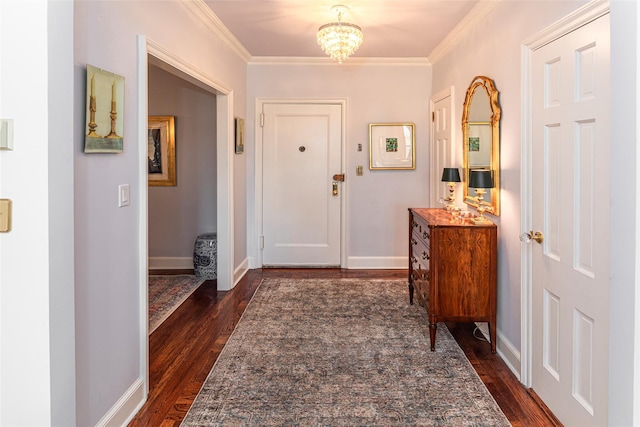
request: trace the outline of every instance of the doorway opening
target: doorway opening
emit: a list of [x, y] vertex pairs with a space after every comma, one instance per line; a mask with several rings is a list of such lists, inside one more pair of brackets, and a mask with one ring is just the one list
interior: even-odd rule
[[[179, 305], [207, 279], [215, 279], [217, 255], [210, 250], [212, 256], [199, 256], [199, 270], [194, 272], [194, 244], [200, 236], [217, 233], [216, 144], [216, 95], [197, 86], [153, 64], [151, 56], [148, 68], [148, 111], [150, 123], [148, 155], [149, 171], [148, 203], [149, 311], [149, 335], [153, 332]], [[216, 242], [211, 240], [209, 247], [217, 249]]]
[[[233, 116], [233, 92], [214, 77], [204, 74], [180, 58], [144, 36], [138, 36], [138, 145], [139, 167], [138, 183], [140, 203], [139, 220], [139, 269], [138, 274], [140, 302], [139, 314], [140, 348], [140, 369], [146, 395], [149, 389], [148, 367], [149, 363], [148, 340], [148, 312], [149, 228], [148, 153], [148, 116], [151, 115], [148, 103], [148, 84], [150, 67], [154, 67], [199, 88], [202, 95], [206, 94], [215, 99], [215, 116], [207, 119], [215, 123], [215, 134], [210, 140], [215, 142], [215, 192], [215, 218], [217, 237], [217, 290], [229, 290], [234, 286], [233, 265], [233, 211], [233, 153], [231, 149], [234, 135]], [[180, 144], [178, 140], [176, 158], [180, 156]]]

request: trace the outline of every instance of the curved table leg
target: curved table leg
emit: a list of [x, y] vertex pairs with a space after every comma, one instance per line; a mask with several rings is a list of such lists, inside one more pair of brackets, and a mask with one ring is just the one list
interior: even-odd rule
[[431, 351], [435, 351], [435, 344], [437, 327], [437, 323], [433, 322], [430, 321], [429, 325], [430, 339], [430, 343]]

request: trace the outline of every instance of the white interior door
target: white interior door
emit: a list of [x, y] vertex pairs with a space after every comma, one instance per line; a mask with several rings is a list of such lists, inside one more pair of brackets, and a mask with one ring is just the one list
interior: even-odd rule
[[454, 128], [453, 117], [452, 94], [449, 89], [431, 98], [432, 122], [432, 135], [431, 166], [430, 207], [442, 207], [438, 200], [448, 197], [448, 187], [446, 183], [441, 182], [443, 168], [448, 167], [457, 167], [454, 156], [455, 148], [452, 143]]
[[609, 181], [609, 86], [609, 18], [608, 14], [532, 52], [532, 175], [532, 230], [542, 232], [544, 239], [541, 244], [533, 243], [532, 274], [532, 388], [566, 426], [603, 426], [607, 424], [608, 394]]
[[340, 266], [342, 182], [333, 179], [334, 175], [342, 173], [342, 106], [333, 104], [295, 104], [265, 103], [263, 110], [263, 266]]

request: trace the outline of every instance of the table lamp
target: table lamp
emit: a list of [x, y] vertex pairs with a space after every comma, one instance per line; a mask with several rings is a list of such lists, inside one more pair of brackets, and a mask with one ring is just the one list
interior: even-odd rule
[[484, 212], [489, 211], [490, 213], [493, 209], [490, 203], [484, 201], [484, 196], [487, 188], [493, 188], [492, 172], [488, 170], [471, 170], [469, 178], [469, 188], [476, 188], [476, 195], [473, 199], [477, 204], [478, 217], [472, 219], [473, 224], [489, 224], [493, 223], [484, 216]]
[[449, 187], [449, 196], [443, 200], [447, 203], [445, 207], [447, 209], [452, 209], [455, 204], [455, 184], [461, 182], [460, 176], [458, 168], [444, 168], [441, 180], [442, 182], [446, 182]]

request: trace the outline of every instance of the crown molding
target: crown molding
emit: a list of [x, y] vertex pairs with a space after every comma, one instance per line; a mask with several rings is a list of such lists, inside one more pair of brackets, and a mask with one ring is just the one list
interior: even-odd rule
[[394, 58], [390, 57], [370, 58], [365, 58], [353, 57], [349, 58], [341, 64], [339, 64], [328, 57], [289, 57], [255, 56], [250, 59], [249, 65], [319, 65], [343, 67], [348, 66], [379, 65], [390, 65], [394, 66], [401, 65], [411, 65], [422, 66], [431, 64], [428, 58], [422, 57], [404, 57]]
[[181, 0], [182, 4], [204, 23], [215, 35], [219, 37], [221, 41], [242, 59], [247, 64], [251, 59], [251, 54], [219, 19], [203, 0]]
[[522, 44], [532, 50], [535, 50], [567, 34], [575, 29], [592, 21], [610, 12], [610, 4], [609, 0], [593, 0], [536, 34], [525, 40]]
[[493, 0], [489, 1], [479, 1], [477, 4], [443, 40], [443, 41], [436, 46], [429, 55], [428, 58], [432, 64], [438, 61], [451, 50], [482, 20], [493, 11], [497, 5], [502, 1], [500, 0]]

